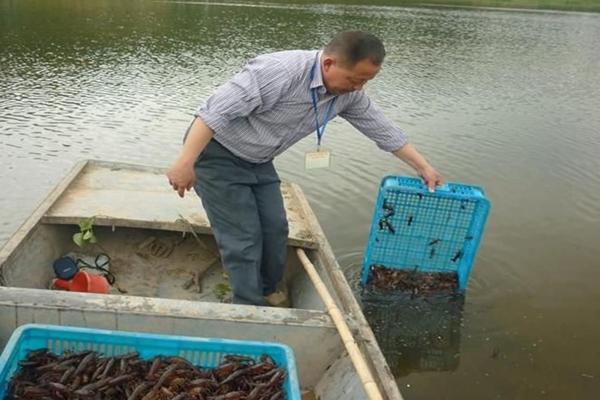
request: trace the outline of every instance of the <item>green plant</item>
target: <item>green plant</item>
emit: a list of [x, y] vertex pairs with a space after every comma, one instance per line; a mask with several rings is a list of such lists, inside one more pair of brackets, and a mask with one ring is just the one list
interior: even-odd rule
[[226, 283], [219, 283], [213, 289], [216, 296], [220, 302], [223, 302], [227, 296], [227, 295], [231, 290], [230, 286]]
[[97, 239], [93, 232], [94, 217], [80, 219], [79, 224], [80, 232], [75, 233], [73, 236], [73, 240], [79, 247], [83, 247], [88, 244], [93, 243], [97, 243]]

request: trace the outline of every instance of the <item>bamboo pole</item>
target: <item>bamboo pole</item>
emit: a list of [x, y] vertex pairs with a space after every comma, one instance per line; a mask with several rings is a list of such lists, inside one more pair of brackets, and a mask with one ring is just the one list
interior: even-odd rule
[[369, 400], [384, 400], [363, 357], [342, 314], [319, 275], [314, 266], [307, 256], [303, 249], [297, 247], [296, 251], [300, 260], [326, 307], [338, 331], [355, 367]]

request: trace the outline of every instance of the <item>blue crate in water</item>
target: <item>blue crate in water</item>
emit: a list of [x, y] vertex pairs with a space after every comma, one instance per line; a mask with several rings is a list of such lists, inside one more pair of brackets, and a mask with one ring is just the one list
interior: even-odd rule
[[490, 205], [482, 188], [458, 183], [449, 183], [437, 188], [434, 193], [429, 193], [427, 186], [419, 179], [410, 177], [388, 176], [382, 180], [373, 216], [368, 243], [366, 248], [360, 284], [365, 285], [369, 282], [371, 266], [378, 265], [394, 269], [407, 269], [425, 272], [455, 272], [458, 276], [459, 290], [465, 290], [476, 253], [482, 236]]
[[217, 367], [225, 355], [231, 354], [247, 356], [258, 360], [261, 355], [268, 354], [278, 366], [285, 369], [287, 373], [284, 383], [285, 398], [289, 400], [301, 400], [295, 360], [292, 349], [283, 344], [254, 341], [242, 341], [212, 338], [201, 338], [181, 336], [152, 334], [37, 324], [29, 324], [16, 328], [0, 356], [0, 399], [5, 397], [8, 383], [18, 368], [18, 362], [26, 358], [29, 351], [43, 348], [47, 348], [58, 355], [68, 351], [94, 350], [105, 356], [115, 356], [137, 351], [141, 358], [148, 359], [159, 355], [183, 357], [195, 365], [207, 368]]

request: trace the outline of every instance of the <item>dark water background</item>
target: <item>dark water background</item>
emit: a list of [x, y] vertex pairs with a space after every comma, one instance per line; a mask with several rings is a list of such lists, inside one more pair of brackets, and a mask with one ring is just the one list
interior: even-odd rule
[[[0, 2], [0, 243], [4, 243], [67, 170], [80, 158], [95, 158], [167, 166], [177, 155], [182, 134], [195, 108], [249, 58], [260, 53], [293, 48], [319, 48], [339, 29], [364, 29], [382, 37], [389, 53], [380, 76], [367, 87], [369, 94], [410, 137], [412, 141], [449, 180], [483, 185], [494, 206], [464, 302], [368, 309], [387, 357], [406, 399], [597, 399], [600, 385], [600, 159], [600, 14], [523, 12], [344, 5], [227, 4], [215, 5], [193, 2], [26, 0]], [[314, 138], [309, 137], [275, 161], [282, 177], [302, 185], [351, 284], [356, 285], [379, 181], [386, 174], [412, 174], [412, 170], [382, 151], [342, 120], [335, 120], [328, 127], [324, 143], [334, 152], [333, 168], [309, 173], [303, 170], [303, 152], [313, 148]], [[400, 323], [388, 324], [392, 315]]]

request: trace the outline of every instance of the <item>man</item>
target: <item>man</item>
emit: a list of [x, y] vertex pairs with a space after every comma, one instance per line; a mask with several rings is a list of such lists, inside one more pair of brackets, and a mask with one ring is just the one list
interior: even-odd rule
[[[316, 131], [319, 144], [327, 122], [339, 114], [384, 150], [392, 153], [415, 169], [432, 191], [442, 182], [442, 177], [407, 140], [403, 133], [389, 121], [370, 100], [362, 89], [379, 71], [385, 55], [384, 45], [375, 36], [362, 32], [341, 32], [321, 51], [284, 51], [255, 57], [228, 82], [219, 88], [197, 112], [184, 140], [183, 149], [167, 174], [170, 184], [182, 198], [192, 185], [201, 198], [216, 239], [224, 266], [229, 273], [235, 304], [273, 305], [283, 299], [277, 287], [283, 277], [288, 229], [278, 176], [271, 162], [275, 157], [304, 137]], [[315, 157], [327, 163], [328, 153], [307, 154], [307, 164]]]

